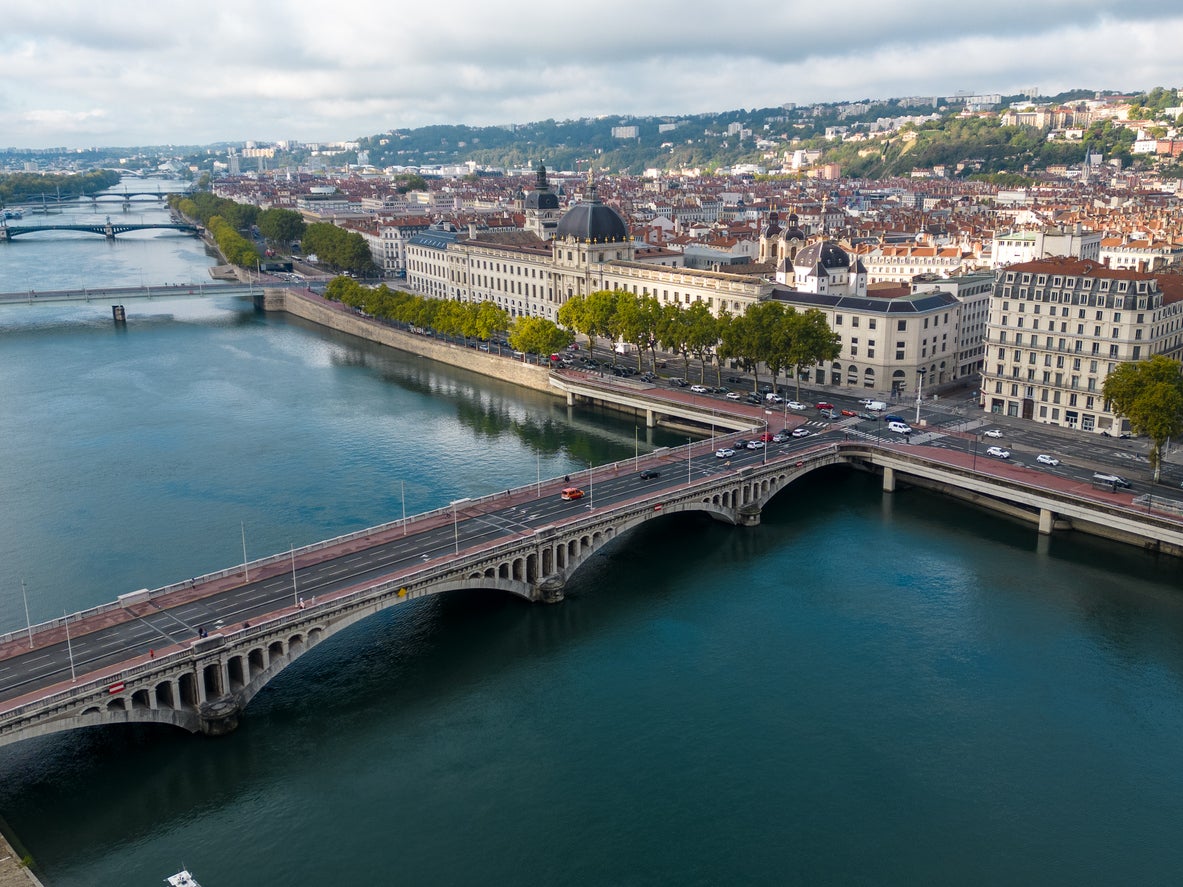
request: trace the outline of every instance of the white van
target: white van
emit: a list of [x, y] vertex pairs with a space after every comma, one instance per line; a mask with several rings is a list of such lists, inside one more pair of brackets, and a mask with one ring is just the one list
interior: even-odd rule
[[892, 421], [887, 423], [888, 430], [900, 434], [909, 435], [913, 432], [910, 426], [903, 422]]
[[862, 402], [868, 411], [875, 412], [882, 412], [887, 409], [887, 405], [885, 402], [873, 400], [866, 400]]

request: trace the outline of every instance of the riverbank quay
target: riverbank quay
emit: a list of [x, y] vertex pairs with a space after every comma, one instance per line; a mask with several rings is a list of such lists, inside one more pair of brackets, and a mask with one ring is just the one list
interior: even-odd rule
[[316, 324], [403, 351], [513, 383], [533, 390], [559, 395], [549, 384], [549, 369], [517, 360], [407, 332], [360, 315], [348, 306], [327, 299], [311, 291], [268, 287], [264, 290], [263, 309], [269, 311], [283, 311]]
[[0, 833], [0, 887], [45, 887], [28, 866], [23, 865], [16, 851], [2, 833]]

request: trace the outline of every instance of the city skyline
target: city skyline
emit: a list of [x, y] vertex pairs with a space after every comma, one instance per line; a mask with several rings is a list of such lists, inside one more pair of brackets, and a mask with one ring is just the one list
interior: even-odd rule
[[93, 7], [70, 2], [9, 10], [1, 40], [11, 75], [0, 92], [0, 127], [6, 147], [25, 148], [204, 143], [247, 140], [332, 141], [439, 123], [487, 125], [614, 115], [674, 116], [744, 108], [970, 92], [1011, 94], [1034, 88], [1047, 95], [1074, 88], [1140, 91], [1183, 84], [1176, 48], [1183, 39], [1183, 10], [1159, 0], [1126, 4], [1120, 16], [1098, 1], [1025, 5], [1005, 0], [975, 18], [926, 0], [893, 7], [859, 2], [837, 14], [818, 4], [716, 6], [702, 2], [633, 5], [607, 0], [586, 16], [562, 14], [523, 3], [456, 4], [443, 15], [423, 16], [367, 0], [336, 14], [306, 0], [277, 5], [254, 2], [197, 7], [148, 5], [137, 0], [113, 0], [96, 21]]

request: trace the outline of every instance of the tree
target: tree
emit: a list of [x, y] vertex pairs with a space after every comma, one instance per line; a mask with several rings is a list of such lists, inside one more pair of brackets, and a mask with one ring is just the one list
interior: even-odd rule
[[1168, 438], [1183, 433], [1183, 376], [1180, 372], [1180, 362], [1161, 355], [1155, 355], [1146, 360], [1119, 364], [1105, 379], [1102, 390], [1114, 413], [1126, 417], [1135, 433], [1144, 434], [1151, 439], [1152, 448], [1149, 454], [1156, 484], [1161, 479], [1161, 450]]
[[790, 319], [793, 328], [788, 356], [789, 364], [795, 369], [796, 399], [800, 398], [801, 371], [806, 367], [837, 359], [841, 352], [841, 337], [830, 328], [824, 314], [817, 309], [809, 309], [802, 313], [792, 315]]
[[290, 247], [291, 243], [302, 238], [306, 229], [306, 225], [302, 216], [299, 212], [278, 207], [273, 207], [260, 213], [257, 220], [257, 224], [263, 237], [275, 244], [281, 244], [285, 247]]
[[548, 319], [537, 317], [520, 317], [515, 320], [508, 340], [514, 349], [522, 352], [548, 355], [562, 350], [574, 340], [571, 332], [561, 328]]

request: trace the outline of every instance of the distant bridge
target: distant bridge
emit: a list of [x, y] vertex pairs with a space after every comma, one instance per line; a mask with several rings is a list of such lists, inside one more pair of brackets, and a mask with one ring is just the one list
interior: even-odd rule
[[114, 223], [109, 218], [102, 224], [21, 225], [21, 226], [0, 225], [0, 235], [7, 242], [18, 236], [47, 231], [72, 231], [99, 234], [111, 239], [120, 234], [132, 231], [155, 229], [167, 229], [195, 235], [200, 232], [197, 226], [184, 223], [146, 223], [142, 224]]
[[136, 300], [254, 296], [262, 295], [264, 283], [268, 289], [296, 287], [300, 284], [273, 281], [268, 277], [261, 282], [255, 281], [244, 283], [189, 283], [119, 287], [102, 287], [46, 291], [0, 292], [0, 305], [13, 304], [45, 304], [86, 302], [119, 303]]

